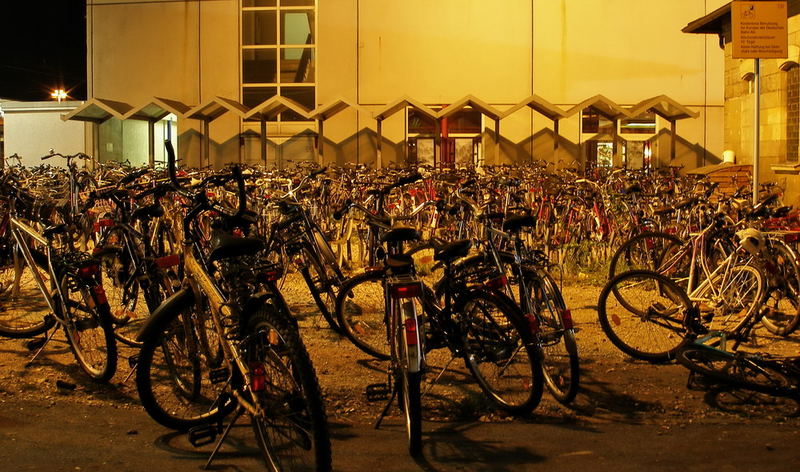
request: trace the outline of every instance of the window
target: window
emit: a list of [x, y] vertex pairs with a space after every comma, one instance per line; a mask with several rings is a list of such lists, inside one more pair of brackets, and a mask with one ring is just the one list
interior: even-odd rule
[[786, 158], [787, 162], [798, 162], [799, 158], [800, 144], [800, 66], [795, 65], [786, 71], [786, 97], [787, 103], [785, 108], [787, 113], [786, 120], [786, 124], [787, 128], [786, 133]]
[[614, 123], [610, 120], [609, 120], [601, 114], [593, 107], [588, 107], [582, 111], [582, 133], [589, 134], [602, 134], [600, 133], [612, 134], [614, 130], [613, 129]]
[[[242, 104], [253, 107], [274, 96], [278, 95], [294, 100], [310, 110], [316, 108], [316, 7], [315, 0], [243, 0], [241, 22], [241, 56]], [[304, 119], [293, 112], [286, 112], [279, 116], [278, 121], [300, 121]]]
[[628, 119], [622, 119], [620, 125], [620, 133], [633, 134], [654, 134], [656, 130], [656, 120], [654, 112], [646, 112], [636, 117]]

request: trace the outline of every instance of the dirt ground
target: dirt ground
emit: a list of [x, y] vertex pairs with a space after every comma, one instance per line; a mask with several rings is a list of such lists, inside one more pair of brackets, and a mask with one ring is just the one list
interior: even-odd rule
[[[576, 281], [565, 286], [563, 292], [577, 326], [581, 368], [581, 391], [571, 407], [562, 406], [545, 393], [541, 403], [532, 416], [522, 420], [546, 423], [622, 423], [659, 425], [665, 432], [695, 424], [785, 423], [798, 425], [799, 406], [794, 402], [741, 392], [713, 392], [687, 388], [687, 371], [678, 364], [655, 365], [633, 360], [622, 354], [605, 338], [598, 325], [595, 305], [601, 288], [586, 282]], [[116, 409], [140, 409], [128, 359], [135, 351], [122, 345], [118, 371], [110, 385], [97, 385], [89, 381], [75, 363], [62, 334], [58, 333], [53, 341], [33, 364], [25, 366], [31, 355], [23, 340], [0, 339], [0, 404], [28, 399], [35, 403], [61, 408], [70, 404], [111, 406]], [[282, 290], [301, 321], [305, 343], [312, 356], [324, 394], [328, 413], [333, 421], [363, 425], [373, 423], [385, 402], [368, 403], [365, 397], [365, 386], [386, 380], [386, 363], [373, 360], [327, 328], [317, 313], [309, 292], [299, 281], [290, 279]], [[484, 398], [458, 359], [450, 363], [447, 371], [438, 375], [451, 358], [444, 353], [436, 353], [430, 357], [432, 373], [425, 387], [424, 408], [428, 420], [469, 421], [496, 423], [520, 421], [495, 411]], [[795, 336], [781, 340], [763, 336], [757, 348], [796, 354], [799, 337]], [[399, 415], [395, 407], [389, 415]]]

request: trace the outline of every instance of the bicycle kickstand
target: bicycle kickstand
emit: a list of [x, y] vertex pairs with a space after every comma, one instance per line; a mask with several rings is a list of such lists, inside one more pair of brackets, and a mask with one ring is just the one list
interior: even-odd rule
[[47, 346], [54, 336], [57, 330], [54, 326], [41, 343], [37, 350], [29, 361], [25, 365], [26, 368], [33, 364], [38, 357], [43, 351], [46, 346]]
[[391, 394], [385, 406], [380, 414], [377, 419], [374, 425], [374, 429], [379, 429], [380, 425], [390, 409], [393, 402], [396, 397], [398, 392], [397, 387], [397, 382], [394, 382]]
[[208, 470], [215, 457], [231, 430], [233, 426], [242, 415], [245, 411], [244, 407], [239, 406], [232, 417], [230, 422], [224, 430], [221, 436], [215, 445], [209, 457], [207, 462], [203, 468], [203, 470]]

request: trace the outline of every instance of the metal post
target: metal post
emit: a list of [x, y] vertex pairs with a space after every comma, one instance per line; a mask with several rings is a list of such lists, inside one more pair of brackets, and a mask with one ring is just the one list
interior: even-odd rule
[[753, 206], [759, 203], [759, 198], [760, 154], [760, 91], [761, 87], [760, 76], [760, 59], [756, 58], [754, 68], [754, 83], [755, 87], [754, 94], [754, 150], [753, 158], [752, 187], [753, 194], [752, 199]]
[[500, 120], [495, 118], [495, 140], [496, 138], [495, 147], [495, 165], [501, 165], [500, 154], [501, 150], [500, 133]]
[[[554, 142], [553, 151], [554, 149], [553, 163], [556, 164], [558, 163], [559, 143], [559, 119], [553, 120], [554, 126]], [[533, 139], [532, 142], [532, 146], [531, 153], [532, 159], [534, 158], [533, 153]]]
[[[674, 165], [673, 161], [676, 157], [676, 120], [672, 119], [674, 120], [670, 120], [670, 128], [671, 132], [670, 143], [670, 166]], [[652, 156], [651, 159], [652, 161]]]
[[260, 138], [259, 142], [260, 146], [260, 152], [265, 168], [267, 167], [267, 124], [265, 119], [262, 119], [260, 123]]
[[149, 166], [154, 167], [155, 159], [155, 120], [148, 120], [148, 160]]
[[[206, 161], [206, 165], [210, 166], [210, 138], [209, 134], [210, 126], [210, 120], [204, 118], [203, 123], [202, 151], [202, 156]], [[201, 168], [203, 165], [201, 160], [201, 162]]]
[[321, 166], [323, 165], [323, 159], [324, 133], [324, 118], [317, 119], [318, 127], [318, 132], [316, 142], [316, 159], [317, 163]]
[[382, 166], [382, 118], [377, 121], [377, 126], [376, 149], [376, 168], [381, 170]]

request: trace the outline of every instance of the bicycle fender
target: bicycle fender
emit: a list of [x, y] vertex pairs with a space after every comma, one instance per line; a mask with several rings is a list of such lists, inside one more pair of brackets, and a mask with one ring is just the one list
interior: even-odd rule
[[176, 292], [159, 305], [141, 329], [137, 335], [136, 340], [141, 342], [157, 334], [159, 329], [166, 321], [170, 320], [179, 313], [186, 307], [194, 304], [195, 298], [194, 294], [191, 288], [187, 287]]

